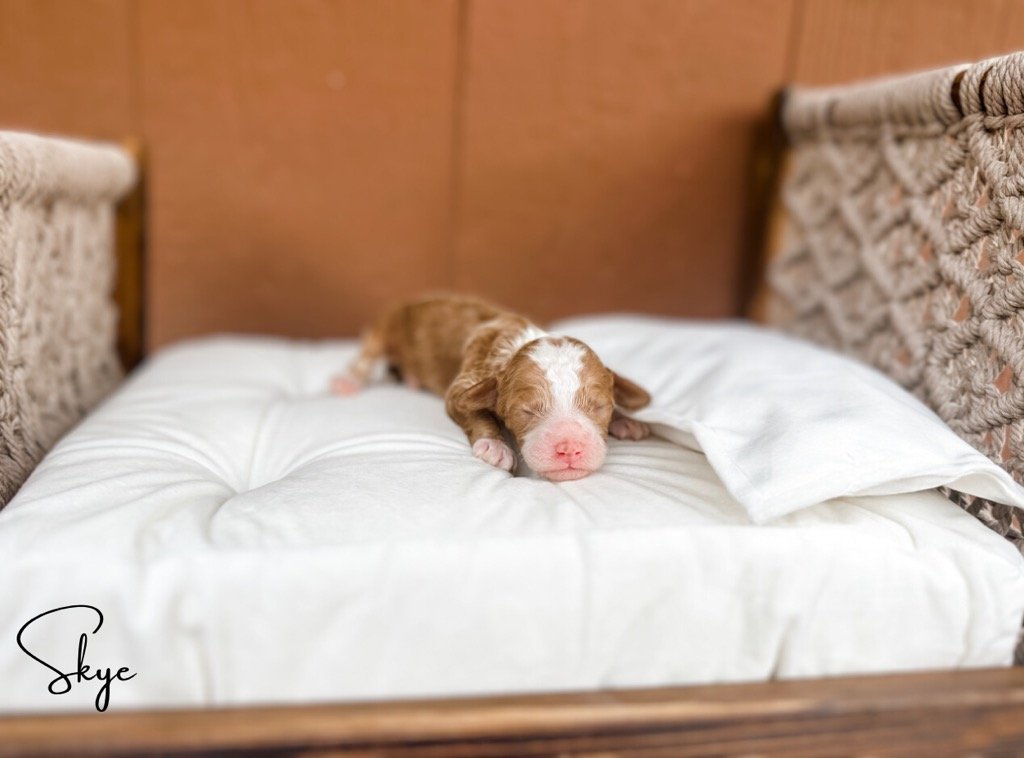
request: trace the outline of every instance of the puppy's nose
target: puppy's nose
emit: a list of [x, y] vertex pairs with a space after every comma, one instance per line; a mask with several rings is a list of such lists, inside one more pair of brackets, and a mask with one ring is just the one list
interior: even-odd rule
[[576, 459], [583, 455], [584, 451], [584, 444], [578, 440], [566, 439], [559, 442], [555, 445], [555, 453], [559, 460], [566, 461], [571, 461]]

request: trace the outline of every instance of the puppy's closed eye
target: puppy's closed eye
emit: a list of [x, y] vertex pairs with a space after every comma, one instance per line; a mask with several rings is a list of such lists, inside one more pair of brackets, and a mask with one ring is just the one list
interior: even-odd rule
[[539, 418], [543, 415], [543, 407], [532, 405], [530, 406], [522, 406], [513, 410], [513, 414], [526, 421], [533, 420]]

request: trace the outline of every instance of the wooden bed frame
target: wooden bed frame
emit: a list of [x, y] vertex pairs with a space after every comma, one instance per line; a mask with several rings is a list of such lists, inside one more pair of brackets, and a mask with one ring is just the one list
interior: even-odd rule
[[1016, 668], [942, 673], [547, 695], [291, 707], [40, 716], [0, 720], [0, 755], [140, 754], [227, 755], [251, 750], [261, 755], [330, 754], [423, 756], [592, 754], [661, 756], [720, 755], [824, 756], [829, 755], [1024, 755], [1024, 671]]
[[132, 139], [122, 142], [122, 148], [134, 158], [138, 171], [138, 179], [134, 187], [118, 206], [116, 219], [115, 248], [117, 271], [114, 293], [119, 315], [117, 342], [117, 349], [123, 366], [127, 372], [139, 364], [145, 355], [145, 317], [146, 211], [146, 192], [147, 186], [146, 157], [140, 141]]
[[[262, 755], [325, 754], [431, 756], [589, 754], [614, 755], [912, 755], [979, 754], [1024, 755], [1024, 668], [1019, 668], [638, 690], [305, 706], [19, 716], [0, 718], [0, 755], [231, 754], [254, 751]], [[115, 295], [121, 315], [117, 347], [127, 370], [144, 357], [145, 209], [145, 172], [134, 191], [119, 207], [117, 226], [118, 279]], [[758, 278], [772, 246], [770, 236], [784, 149], [773, 117], [781, 100], [777, 100], [772, 119], [766, 121], [753, 157], [751, 207], [746, 274], [739, 284], [744, 303], [754, 304]], [[145, 159], [138, 142], [125, 145], [142, 167]]]

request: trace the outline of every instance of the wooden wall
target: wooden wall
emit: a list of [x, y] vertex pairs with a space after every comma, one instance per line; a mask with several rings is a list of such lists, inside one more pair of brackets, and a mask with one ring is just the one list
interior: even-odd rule
[[775, 88], [788, 81], [823, 83], [989, 56], [1024, 44], [1024, 0], [243, 0], [0, 0], [0, 126], [108, 138], [140, 134], [150, 151], [150, 185], [148, 337], [152, 346], [211, 331], [256, 331], [311, 337], [351, 334], [382, 304], [426, 289], [453, 288], [482, 292], [543, 319], [575, 312], [620, 309], [712, 317], [738, 313], [737, 286], [747, 210], [746, 169], [754, 124]]

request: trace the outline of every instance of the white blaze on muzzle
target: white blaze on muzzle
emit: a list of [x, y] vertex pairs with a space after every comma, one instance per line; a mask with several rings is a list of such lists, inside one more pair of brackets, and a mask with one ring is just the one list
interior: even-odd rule
[[584, 351], [579, 345], [563, 340], [545, 338], [530, 349], [529, 356], [544, 373], [551, 402], [545, 416], [524, 438], [522, 448], [524, 460], [533, 470], [550, 478], [577, 478], [598, 468], [604, 460], [606, 446], [600, 430], [576, 405], [576, 396], [582, 385]]

